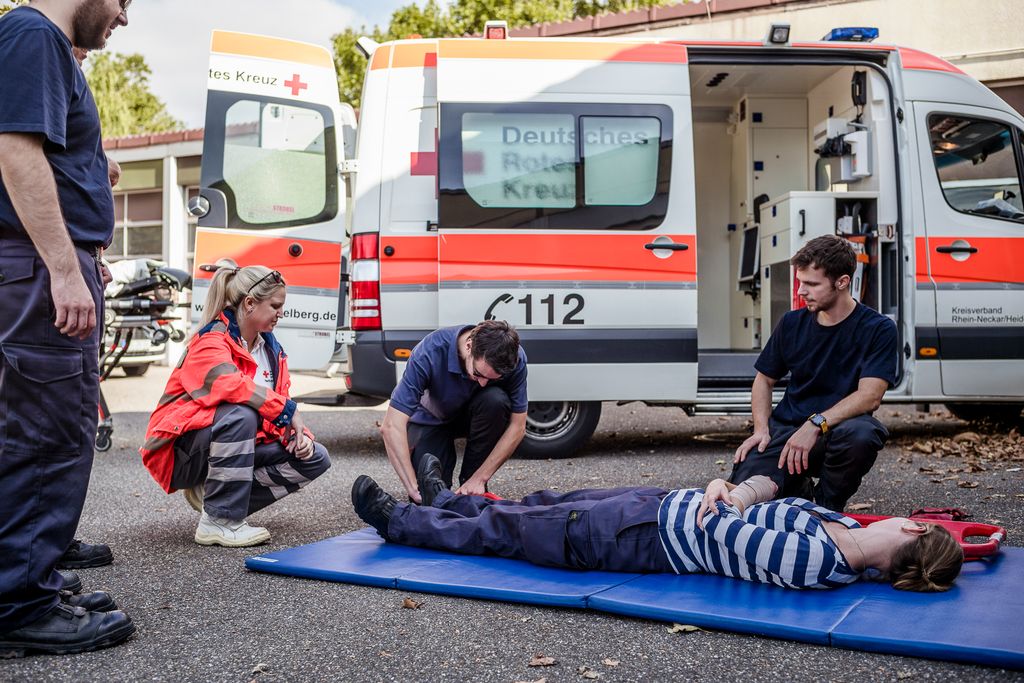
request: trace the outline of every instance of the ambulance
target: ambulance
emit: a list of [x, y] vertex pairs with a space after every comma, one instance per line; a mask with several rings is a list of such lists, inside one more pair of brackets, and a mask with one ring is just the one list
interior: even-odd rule
[[190, 209], [200, 217], [195, 250], [195, 304], [200, 308], [217, 258], [264, 264], [285, 274], [289, 308], [279, 330], [293, 368], [323, 368], [341, 349], [348, 399], [389, 397], [416, 342], [439, 327], [503, 318], [517, 327], [529, 359], [529, 427], [520, 454], [530, 457], [567, 457], [593, 433], [604, 401], [680, 406], [689, 414], [749, 414], [754, 360], [782, 314], [800, 305], [790, 257], [812, 237], [839, 233], [859, 252], [854, 296], [896, 321], [900, 337], [898, 381], [884, 397], [890, 403], [944, 403], [960, 416], [1017, 416], [1024, 404], [1024, 119], [999, 97], [946, 61], [913, 49], [870, 42], [861, 31], [837, 31], [820, 42], [792, 42], [786, 25], [773, 26], [764, 40], [726, 42], [638, 38], [514, 39], [496, 22], [480, 38], [359, 41], [368, 61], [357, 132], [353, 108], [339, 101], [332, 55], [321, 47], [266, 37], [224, 32], [213, 33], [201, 190]]

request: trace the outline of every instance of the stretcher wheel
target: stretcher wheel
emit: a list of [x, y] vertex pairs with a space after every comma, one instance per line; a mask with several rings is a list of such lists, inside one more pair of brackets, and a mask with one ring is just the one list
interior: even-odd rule
[[111, 449], [112, 443], [111, 435], [110, 431], [101, 430], [98, 431], [95, 439], [94, 446], [95, 451], [100, 452], [105, 452]]

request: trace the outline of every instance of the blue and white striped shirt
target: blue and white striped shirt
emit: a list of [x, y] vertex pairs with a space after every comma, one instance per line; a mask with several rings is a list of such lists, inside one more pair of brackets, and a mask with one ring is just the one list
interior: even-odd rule
[[801, 498], [790, 498], [753, 505], [741, 516], [736, 508], [717, 501], [718, 516], [708, 513], [704, 520], [704, 530], [698, 527], [696, 521], [704, 493], [703, 489], [683, 489], [670, 492], [662, 501], [659, 511], [659, 527], [662, 543], [676, 573], [709, 573], [793, 588], [833, 588], [856, 581], [861, 574], [853, 570], [825, 530], [822, 520], [838, 522], [849, 528], [859, 528], [856, 521]]

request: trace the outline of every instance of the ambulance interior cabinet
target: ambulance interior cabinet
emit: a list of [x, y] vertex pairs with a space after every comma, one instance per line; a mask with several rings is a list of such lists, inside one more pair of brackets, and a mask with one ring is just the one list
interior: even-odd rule
[[[762, 337], [765, 341], [782, 316], [794, 307], [796, 287], [789, 259], [811, 239], [823, 235], [836, 233], [838, 218], [849, 215], [855, 232], [873, 228], [877, 204], [877, 192], [823, 192], [801, 191], [785, 193], [760, 207], [760, 241], [761, 286], [760, 307]], [[851, 235], [851, 241], [857, 243], [866, 241], [863, 236]], [[854, 221], [854, 214], [860, 219]]]

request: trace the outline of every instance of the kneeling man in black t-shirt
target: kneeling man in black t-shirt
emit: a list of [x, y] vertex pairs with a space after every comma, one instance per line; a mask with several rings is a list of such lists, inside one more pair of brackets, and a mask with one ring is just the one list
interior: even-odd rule
[[[839, 512], [857, 490], [864, 475], [870, 470], [889, 433], [871, 414], [879, 406], [884, 392], [895, 382], [898, 348], [895, 322], [853, 299], [850, 289], [857, 258], [848, 241], [830, 234], [810, 241], [791, 259], [800, 285], [797, 292], [807, 306], [784, 315], [754, 364], [757, 371], [752, 390], [753, 434], [736, 450], [731, 482], [740, 482], [762, 473], [778, 483], [780, 497], [798, 495]], [[790, 380], [782, 400], [772, 411], [772, 387], [789, 372]]]

